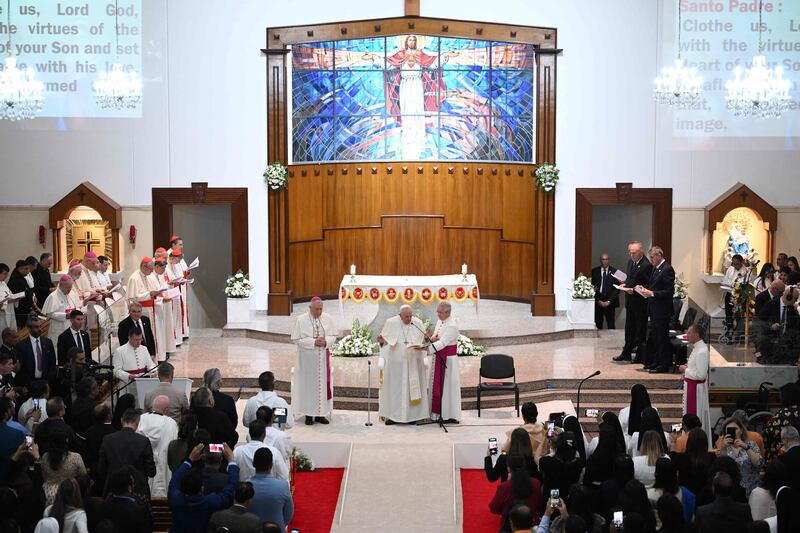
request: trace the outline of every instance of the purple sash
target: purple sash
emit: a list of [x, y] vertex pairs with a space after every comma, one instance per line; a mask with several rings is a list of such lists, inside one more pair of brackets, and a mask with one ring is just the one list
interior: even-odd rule
[[435, 356], [435, 360], [433, 386], [432, 413], [441, 415], [441, 408], [443, 389], [443, 377], [446, 367], [446, 357], [453, 356], [457, 356], [457, 345], [453, 344], [440, 349]]

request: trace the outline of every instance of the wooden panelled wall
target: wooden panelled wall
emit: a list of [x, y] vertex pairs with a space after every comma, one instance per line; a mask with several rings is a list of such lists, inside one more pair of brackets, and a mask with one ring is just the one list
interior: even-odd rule
[[463, 262], [477, 275], [482, 296], [529, 301], [534, 285], [535, 255], [535, 227], [537, 223], [536, 192], [533, 165], [497, 164], [455, 164], [421, 163], [405, 165], [373, 164], [353, 164], [293, 165], [289, 173], [288, 207], [289, 279], [294, 299], [304, 299], [316, 294], [336, 297], [343, 274], [355, 263], [358, 272], [382, 275], [434, 275], [459, 273]]

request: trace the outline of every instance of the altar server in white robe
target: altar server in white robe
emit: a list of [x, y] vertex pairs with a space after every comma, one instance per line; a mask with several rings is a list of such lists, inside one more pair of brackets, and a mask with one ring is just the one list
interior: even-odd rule
[[[168, 253], [168, 263], [165, 272], [168, 282], [172, 287], [176, 287], [180, 289], [180, 296], [172, 299], [171, 303], [175, 334], [175, 340], [177, 347], [182, 344], [184, 337], [188, 336], [188, 294], [186, 287], [186, 281], [184, 275], [184, 271], [181, 265], [182, 257], [177, 251], [174, 255], [171, 249]], [[185, 319], [184, 314], [187, 314]]]
[[698, 416], [708, 437], [709, 447], [711, 447], [711, 421], [707, 382], [709, 370], [710, 356], [708, 347], [704, 341], [705, 332], [702, 326], [695, 324], [688, 328], [686, 336], [687, 341], [693, 346], [686, 365], [681, 365], [678, 370], [683, 373], [684, 384], [683, 399], [683, 414], [694, 414]]
[[137, 432], [150, 440], [156, 469], [156, 475], [148, 480], [152, 497], [166, 497], [171, 477], [171, 472], [169, 468], [167, 452], [170, 442], [178, 438], [178, 424], [168, 416], [169, 406], [169, 397], [161, 395], [154, 398], [150, 413], [141, 415]]
[[51, 339], [57, 339], [59, 335], [69, 327], [70, 323], [68, 315], [74, 309], [84, 310], [82, 304], [73, 288], [74, 283], [71, 277], [67, 275], [62, 275], [59, 280], [57, 289], [49, 294], [42, 308], [42, 313], [50, 319], [49, 325], [48, 336]]
[[8, 287], [6, 283], [10, 270], [9, 266], [0, 262], [0, 299], [3, 303], [0, 306], [0, 331], [7, 328], [17, 331], [17, 325], [14, 311], [15, 307], [15, 300], [7, 299], [14, 293]]
[[166, 341], [164, 337], [166, 329], [164, 324], [165, 316], [163, 300], [160, 296], [160, 288], [156, 277], [152, 275], [154, 271], [154, 263], [151, 257], [144, 257], [140, 263], [140, 268], [129, 277], [127, 291], [128, 298], [139, 302], [142, 306], [143, 314], [149, 317], [155, 340], [156, 357], [158, 361], [166, 361]]
[[426, 375], [424, 362], [427, 351], [421, 347], [425, 341], [422, 321], [414, 316], [410, 305], [403, 305], [400, 309], [399, 315], [389, 318], [385, 323], [378, 340], [381, 347], [381, 355], [378, 362], [379, 369], [383, 370], [383, 379], [379, 394], [379, 415], [383, 417], [387, 426], [397, 422], [409, 423], [428, 418], [429, 410]]
[[[166, 298], [166, 291], [161, 293], [163, 304], [161, 308], [163, 315], [162, 325], [163, 329], [162, 335], [166, 354], [172, 354], [176, 352], [176, 335], [172, 301], [178, 297]], [[155, 279], [158, 289], [169, 289], [168, 277], [165, 272], [167, 263], [165, 256], [155, 260], [154, 265], [154, 272], [151, 274]]]
[[138, 327], [134, 327], [129, 332], [128, 342], [117, 349], [112, 356], [112, 364], [114, 368], [114, 376], [125, 384], [139, 376], [148, 372], [156, 366], [146, 348], [142, 343], [142, 332]]
[[459, 367], [457, 352], [457, 342], [459, 331], [455, 320], [451, 316], [451, 304], [447, 302], [440, 302], [437, 308], [438, 320], [432, 336], [430, 337], [431, 345], [428, 349], [433, 360], [431, 376], [431, 418], [435, 420], [441, 418], [450, 423], [458, 423], [461, 417], [461, 401]]
[[305, 416], [305, 423], [310, 426], [316, 421], [327, 425], [333, 409], [333, 392], [330, 348], [334, 342], [338, 333], [330, 316], [323, 312], [323, 301], [315, 296], [310, 303], [308, 312], [301, 315], [296, 319], [292, 330], [291, 337], [298, 347], [298, 359], [292, 375], [291, 398], [292, 410], [295, 416]]
[[[170, 239], [170, 253], [180, 258], [176, 269], [180, 276], [186, 279], [190, 277], [191, 273], [185, 260], [183, 249], [184, 245], [183, 239], [177, 235], [173, 235]], [[190, 334], [189, 331], [189, 304], [188, 297], [189, 285], [184, 283], [180, 285], [181, 292], [182, 310], [181, 320], [182, 334], [183, 338], [188, 338]]]

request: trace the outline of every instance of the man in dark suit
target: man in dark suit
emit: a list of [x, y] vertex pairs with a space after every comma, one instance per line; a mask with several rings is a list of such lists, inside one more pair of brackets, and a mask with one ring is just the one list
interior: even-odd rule
[[128, 465], [134, 468], [134, 492], [149, 497], [150, 493], [147, 479], [156, 475], [156, 468], [150, 439], [137, 433], [140, 417], [140, 410], [131, 408], [125, 411], [121, 419], [122, 427], [120, 431], [105, 436], [102, 442], [97, 466], [99, 479], [105, 479], [106, 491], [110, 488], [111, 475], [121, 468]]
[[110, 493], [107, 499], [98, 506], [94, 517], [91, 517], [90, 530], [94, 530], [99, 522], [106, 520], [111, 521], [114, 525], [114, 530], [123, 533], [147, 533], [152, 531], [148, 510], [136, 502], [133, 498], [133, 480], [130, 466], [125, 466], [111, 473], [109, 484]]
[[91, 340], [88, 333], [84, 328], [86, 320], [86, 315], [80, 310], [75, 309], [69, 313], [70, 327], [61, 333], [57, 339], [57, 360], [59, 365], [62, 366], [68, 363], [68, 352], [70, 348], [76, 347], [85, 354], [87, 361], [92, 362], [91, 354], [92, 352]]
[[715, 499], [711, 504], [698, 507], [695, 518], [695, 524], [699, 533], [745, 533], [748, 525], [752, 520], [752, 515], [748, 504], [736, 502], [732, 499], [733, 481], [729, 474], [723, 472], [719, 472], [714, 476], [712, 488]]
[[602, 328], [605, 319], [608, 329], [615, 329], [615, 311], [619, 304], [618, 290], [612, 286], [618, 282], [613, 276], [617, 269], [611, 266], [609, 256], [606, 252], [600, 253], [600, 266], [592, 268], [592, 283], [595, 288], [595, 323], [598, 330]]
[[200, 387], [194, 393], [191, 400], [191, 411], [197, 418], [198, 428], [207, 430], [211, 436], [211, 442], [216, 443], [225, 442], [232, 448], [234, 448], [238, 439], [238, 434], [228, 418], [223, 412], [213, 408], [214, 404], [212, 392], [206, 387]]
[[129, 341], [128, 340], [130, 330], [137, 326], [142, 330], [143, 336], [142, 343], [147, 349], [151, 356], [156, 355], [155, 338], [151, 326], [150, 319], [142, 314], [142, 307], [140, 303], [136, 302], [132, 302], [129, 307], [129, 316], [120, 322], [118, 328], [118, 336], [120, 347]]
[[628, 246], [629, 259], [626, 269], [627, 278], [624, 284], [626, 296], [626, 305], [625, 344], [621, 354], [612, 360], [619, 362], [624, 361], [631, 361], [632, 354], [635, 350], [638, 356], [634, 362], [641, 362], [647, 325], [647, 303], [643, 297], [634, 291], [635, 286], [646, 286], [649, 282], [652, 266], [649, 261], [645, 258], [642, 243], [638, 241], [633, 241]]
[[800, 317], [795, 307], [800, 293], [794, 286], [787, 286], [781, 298], [774, 298], [763, 307], [758, 317], [758, 323], [762, 333], [757, 337], [756, 346], [761, 355], [756, 361], [764, 363], [776, 363], [781, 362], [792, 363], [796, 362], [797, 339], [800, 334]]
[[237, 484], [234, 496], [234, 504], [230, 508], [217, 511], [212, 515], [209, 524], [209, 531], [217, 531], [221, 528], [227, 528], [227, 531], [246, 532], [260, 532], [262, 528], [262, 522], [261, 518], [248, 510], [255, 495], [254, 489], [252, 484], [248, 482], [241, 482]]
[[10, 354], [16, 361], [18, 357], [15, 347], [18, 341], [18, 335], [17, 330], [8, 327], [2, 330], [2, 343], [0, 346], [0, 353]]
[[637, 286], [635, 290], [646, 298], [651, 326], [651, 332], [655, 354], [648, 354], [649, 361], [644, 361], [646, 366], [650, 373], [666, 373], [671, 370], [672, 362], [672, 353], [669, 338], [669, 323], [673, 310], [673, 304], [675, 273], [673, 267], [663, 258], [663, 250], [658, 246], [652, 246], [648, 253], [653, 268], [649, 282], [647, 286]]
[[777, 458], [779, 464], [785, 468], [787, 476], [787, 484], [795, 490], [800, 490], [800, 434], [794, 426], [789, 425], [782, 428], [781, 433], [781, 440], [784, 453]]
[[55, 290], [55, 285], [53, 284], [51, 274], [49, 269], [52, 265], [52, 254], [46, 252], [41, 254], [38, 264], [32, 272], [32, 276], [34, 281], [34, 286], [33, 290], [39, 304], [42, 307], [49, 294]]
[[57, 370], [56, 350], [51, 340], [43, 336], [41, 330], [42, 320], [36, 316], [31, 316], [28, 322], [29, 338], [15, 344], [21, 367], [20, 380], [23, 385], [37, 379], [51, 380], [55, 377]]
[[756, 296], [755, 301], [755, 315], [758, 316], [767, 304], [772, 300], [776, 298], [780, 298], [784, 291], [785, 285], [783, 281], [779, 279], [775, 279], [770, 285], [769, 289], [763, 291]]
[[33, 307], [33, 302], [32, 297], [34, 293], [32, 288], [30, 288], [25, 278], [30, 270], [30, 266], [26, 260], [18, 260], [14, 270], [11, 274], [7, 283], [8, 287], [12, 294], [16, 294], [21, 292], [25, 293], [25, 297], [19, 300], [15, 311], [17, 324], [18, 329], [26, 325], [29, 316]]

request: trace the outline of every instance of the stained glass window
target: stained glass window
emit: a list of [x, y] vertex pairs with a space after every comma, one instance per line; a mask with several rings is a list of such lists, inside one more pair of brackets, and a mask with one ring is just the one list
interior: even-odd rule
[[534, 104], [534, 57], [532, 45], [416, 35], [397, 36], [305, 44], [292, 47], [291, 70], [291, 100], [292, 162], [380, 160], [485, 160], [531, 162], [535, 157]]

